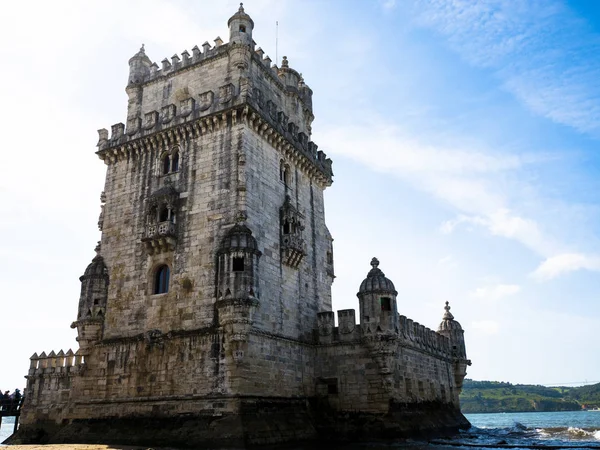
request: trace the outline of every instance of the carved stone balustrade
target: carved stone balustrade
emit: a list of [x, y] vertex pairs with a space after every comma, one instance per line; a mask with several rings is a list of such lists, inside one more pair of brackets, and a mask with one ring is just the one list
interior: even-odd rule
[[297, 268], [306, 254], [306, 245], [304, 240], [301, 235], [293, 234], [287, 234], [282, 237], [281, 252], [282, 250], [283, 263], [292, 267]]
[[153, 223], [146, 225], [145, 235], [142, 240], [145, 244], [147, 249], [151, 254], [158, 253], [165, 251], [170, 251], [175, 248], [176, 240], [176, 224], [170, 221], [162, 221], [164, 222]]

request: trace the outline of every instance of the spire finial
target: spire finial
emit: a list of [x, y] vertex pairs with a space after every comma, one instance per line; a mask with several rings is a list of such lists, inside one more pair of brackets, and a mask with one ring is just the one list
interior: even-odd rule
[[140, 52], [145, 53], [145, 45], [143, 42], [140, 49]]
[[370, 264], [373, 268], [374, 269], [378, 268], [379, 264], [379, 260], [375, 257], [373, 257]]
[[287, 57], [288, 56], [283, 56], [282, 65], [282, 67], [287, 68], [289, 67], [289, 63]]
[[243, 13], [244, 12], [243, 3], [240, 3], [240, 6], [238, 11], [241, 13]]
[[449, 301], [447, 301], [446, 300], [444, 310], [445, 308], [445, 313], [443, 317], [444, 320], [453, 320], [454, 318], [454, 317], [450, 311], [451, 307], [449, 305]]
[[101, 243], [102, 242], [98, 241], [96, 246], [94, 250], [96, 252], [96, 256], [100, 256], [101, 247]]

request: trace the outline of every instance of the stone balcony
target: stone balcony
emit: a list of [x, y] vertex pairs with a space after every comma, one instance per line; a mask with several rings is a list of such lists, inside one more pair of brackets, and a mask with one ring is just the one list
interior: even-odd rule
[[164, 222], [151, 223], [146, 226], [145, 234], [142, 239], [149, 253], [152, 254], [173, 250], [175, 248], [176, 240], [176, 224], [170, 221], [162, 221]]
[[282, 236], [281, 246], [283, 263], [289, 266], [296, 268], [299, 266], [303, 258], [306, 254], [306, 245], [304, 240], [301, 235], [295, 234], [286, 234]]

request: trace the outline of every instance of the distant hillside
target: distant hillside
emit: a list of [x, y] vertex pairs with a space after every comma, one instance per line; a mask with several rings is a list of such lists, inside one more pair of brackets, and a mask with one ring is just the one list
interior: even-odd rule
[[577, 387], [549, 387], [538, 385], [529, 385], [513, 384], [505, 382], [487, 381], [474, 381], [466, 378], [460, 398], [461, 408], [463, 413], [555, 411], [570, 411], [579, 410], [583, 407], [591, 408], [600, 406], [600, 384]]

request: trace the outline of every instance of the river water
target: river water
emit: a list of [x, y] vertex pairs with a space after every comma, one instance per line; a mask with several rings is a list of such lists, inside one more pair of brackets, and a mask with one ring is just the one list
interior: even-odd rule
[[[370, 450], [405, 448], [416, 450], [428, 449], [435, 450], [506, 448], [552, 449], [557, 448], [590, 448], [600, 450], [600, 412], [575, 411], [577, 412], [513, 413], [483, 414], [472, 414], [466, 416], [474, 427], [450, 438], [427, 441], [405, 440], [395, 442], [350, 444], [337, 446], [325, 445], [318, 448], [345, 450], [371, 449]], [[0, 432], [0, 442], [7, 438], [13, 431], [13, 418], [4, 418]], [[298, 447], [298, 450], [306, 450], [318, 447], [314, 445]]]

